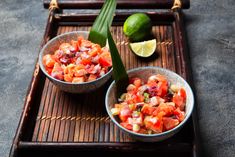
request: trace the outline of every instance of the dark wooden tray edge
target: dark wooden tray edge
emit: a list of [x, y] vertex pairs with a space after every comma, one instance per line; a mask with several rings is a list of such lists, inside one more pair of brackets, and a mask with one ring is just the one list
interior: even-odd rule
[[[175, 2], [175, 0], [139, 0], [135, 1], [119, 0], [117, 3], [117, 9], [171, 9], [173, 6]], [[102, 7], [103, 3], [102, 1], [95, 1], [97, 2], [92, 1], [82, 0], [78, 1], [66, 0], [61, 0], [57, 2], [60, 9], [98, 9]], [[180, 0], [182, 5], [181, 8], [186, 9], [190, 8], [190, 0]], [[51, 0], [43, 0], [44, 9], [45, 8], [49, 8]]]
[[[193, 90], [194, 91], [195, 91], [195, 89], [193, 81], [191, 65], [189, 53], [188, 54], [189, 50], [187, 43], [187, 34], [185, 29], [184, 28], [185, 23], [184, 22], [184, 15], [182, 11], [178, 9], [177, 10], [175, 16], [176, 21], [178, 21], [177, 24], [177, 28], [178, 26], [179, 30], [178, 34], [182, 41], [180, 42], [179, 42], [181, 49], [181, 53], [183, 53], [185, 58], [184, 57], [185, 63], [185, 67], [186, 71], [185, 73], [185, 77], [187, 81], [190, 85]], [[193, 155], [194, 157], [198, 157], [202, 156], [202, 149], [200, 145], [201, 138], [200, 135], [198, 120], [197, 105], [196, 97], [196, 93], [194, 92], [195, 100], [195, 104], [194, 109], [192, 115], [193, 124], [194, 132], [194, 142], [193, 151], [194, 151]]]
[[[36, 95], [37, 91], [38, 83], [40, 79], [43, 75], [41, 71], [38, 63], [38, 59], [37, 59], [32, 78], [30, 85], [28, 88], [24, 105], [21, 115], [20, 120], [18, 126], [16, 130], [16, 133], [14, 138], [13, 141], [9, 155], [9, 157], [13, 157], [17, 156], [17, 154], [18, 144], [22, 137], [22, 133], [24, 132], [26, 123], [29, 121], [29, 116], [27, 116], [28, 113], [32, 107], [32, 97], [34, 97]], [[55, 11], [56, 12], [58, 12], [54, 9], [49, 12], [46, 28], [44, 33], [43, 38], [40, 45], [40, 49], [42, 48], [45, 43], [49, 40], [51, 39], [47, 37], [49, 37], [52, 36], [53, 32], [54, 18]]]
[[[40, 70], [39, 71], [39, 66], [40, 65], [36, 64], [31, 83], [27, 93], [28, 93], [25, 102], [23, 110], [17, 130], [11, 149], [9, 157], [17, 156], [17, 150], [22, 137], [22, 133], [24, 132], [24, 125], [27, 123], [28, 119], [27, 113], [29, 112], [31, 107], [30, 105], [32, 100], [31, 97], [35, 96], [38, 82], [42, 74]], [[181, 47], [180, 52], [180, 53], [184, 53], [185, 58], [184, 58], [186, 62], [185, 65], [190, 65], [190, 62], [187, 49], [187, 44], [184, 42], [186, 41], [185, 36], [185, 31], [183, 28], [183, 19], [182, 21], [183, 16], [181, 11], [179, 10], [174, 11], [174, 12], [176, 20], [178, 20], [177, 24], [175, 26], [176, 28], [177, 26], [180, 31], [175, 35], [180, 36], [181, 36], [181, 41], [177, 41], [180, 47]], [[48, 20], [46, 28], [44, 35], [44, 37], [41, 43], [41, 47], [51, 38], [47, 38], [54, 35], [51, 34], [53, 34], [52, 29], [55, 18], [54, 13], [55, 15], [56, 10], [51, 10], [49, 14]], [[193, 119], [195, 139], [194, 152], [195, 156], [199, 156], [200, 149], [199, 148], [199, 141], [200, 139], [198, 133], [197, 117], [197, 113], [196, 108], [193, 113]], [[190, 83], [193, 87], [191, 73], [191, 67], [187, 66], [185, 73], [186, 74], [181, 74], [186, 76], [185, 77]]]

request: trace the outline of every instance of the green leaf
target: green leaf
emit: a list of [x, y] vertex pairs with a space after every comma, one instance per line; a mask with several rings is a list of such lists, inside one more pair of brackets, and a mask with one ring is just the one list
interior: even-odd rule
[[113, 39], [110, 31], [109, 28], [107, 28], [108, 42], [111, 55], [112, 60], [113, 72], [113, 76], [116, 84], [117, 90], [117, 96], [120, 97], [122, 93], [124, 93], [129, 82], [129, 79], [126, 71], [120, 56], [114, 41]]
[[113, 17], [116, 7], [116, 0], [106, 0], [100, 12], [92, 26], [91, 30], [89, 34], [88, 40], [93, 41], [91, 42], [99, 44], [102, 47], [106, 45], [107, 35], [107, 26], [108, 28], [110, 27], [112, 23]]

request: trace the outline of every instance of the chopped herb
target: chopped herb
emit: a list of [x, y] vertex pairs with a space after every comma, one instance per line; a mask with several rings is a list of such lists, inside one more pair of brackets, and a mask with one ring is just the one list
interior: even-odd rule
[[129, 108], [132, 110], [134, 110], [135, 104], [129, 104]]
[[144, 95], [144, 102], [149, 102], [149, 94], [145, 92]]

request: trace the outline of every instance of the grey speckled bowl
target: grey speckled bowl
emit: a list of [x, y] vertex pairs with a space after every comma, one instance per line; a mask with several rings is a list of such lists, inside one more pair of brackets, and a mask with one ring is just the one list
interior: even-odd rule
[[105, 84], [109, 78], [110, 80], [110, 78], [112, 74], [112, 69], [110, 69], [108, 73], [107, 73], [103, 76], [93, 81], [81, 83], [71, 83], [58, 80], [49, 75], [46, 71], [43, 64], [42, 60], [44, 55], [49, 54], [53, 54], [59, 47], [59, 45], [65, 42], [69, 42], [72, 40], [77, 40], [78, 38], [78, 36], [83, 36], [86, 40], [88, 37], [89, 32], [87, 31], [73, 31], [75, 32], [70, 32], [57, 36], [49, 41], [42, 49], [40, 52], [39, 57], [39, 64], [41, 69], [45, 75], [49, 78], [52, 83], [62, 90], [67, 92], [74, 93], [85, 93], [93, 91]]
[[147, 81], [148, 77], [154, 74], [160, 74], [166, 76], [167, 80], [171, 83], [178, 85], [184, 88], [186, 92], [187, 96], [186, 103], [186, 116], [185, 118], [179, 125], [172, 129], [168, 131], [162, 132], [164, 133], [154, 134], [149, 135], [143, 134], [135, 133], [126, 129], [119, 124], [118, 121], [117, 117], [113, 116], [111, 113], [111, 108], [113, 108], [115, 103], [117, 103], [117, 99], [115, 82], [112, 82], [112, 83], [108, 89], [106, 96], [105, 103], [108, 114], [113, 122], [121, 129], [126, 133], [128, 134], [137, 140], [147, 142], [155, 142], [164, 140], [172, 136], [178, 132], [183, 126], [189, 118], [193, 110], [194, 104], [194, 96], [192, 91], [190, 87], [186, 81], [181, 77], [177, 74], [171, 71], [162, 68], [156, 67], [142, 67], [134, 69], [128, 71], [128, 75], [130, 78], [134, 77], [138, 77], [146, 81]]

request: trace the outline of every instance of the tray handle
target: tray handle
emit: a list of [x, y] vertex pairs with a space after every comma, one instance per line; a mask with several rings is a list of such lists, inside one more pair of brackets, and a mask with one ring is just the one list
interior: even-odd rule
[[182, 5], [182, 4], [181, 0], [174, 0], [174, 3], [171, 9], [173, 10], [176, 9], [181, 9]]
[[50, 11], [59, 9], [58, 3], [57, 0], [51, 0], [49, 5], [49, 9]]

